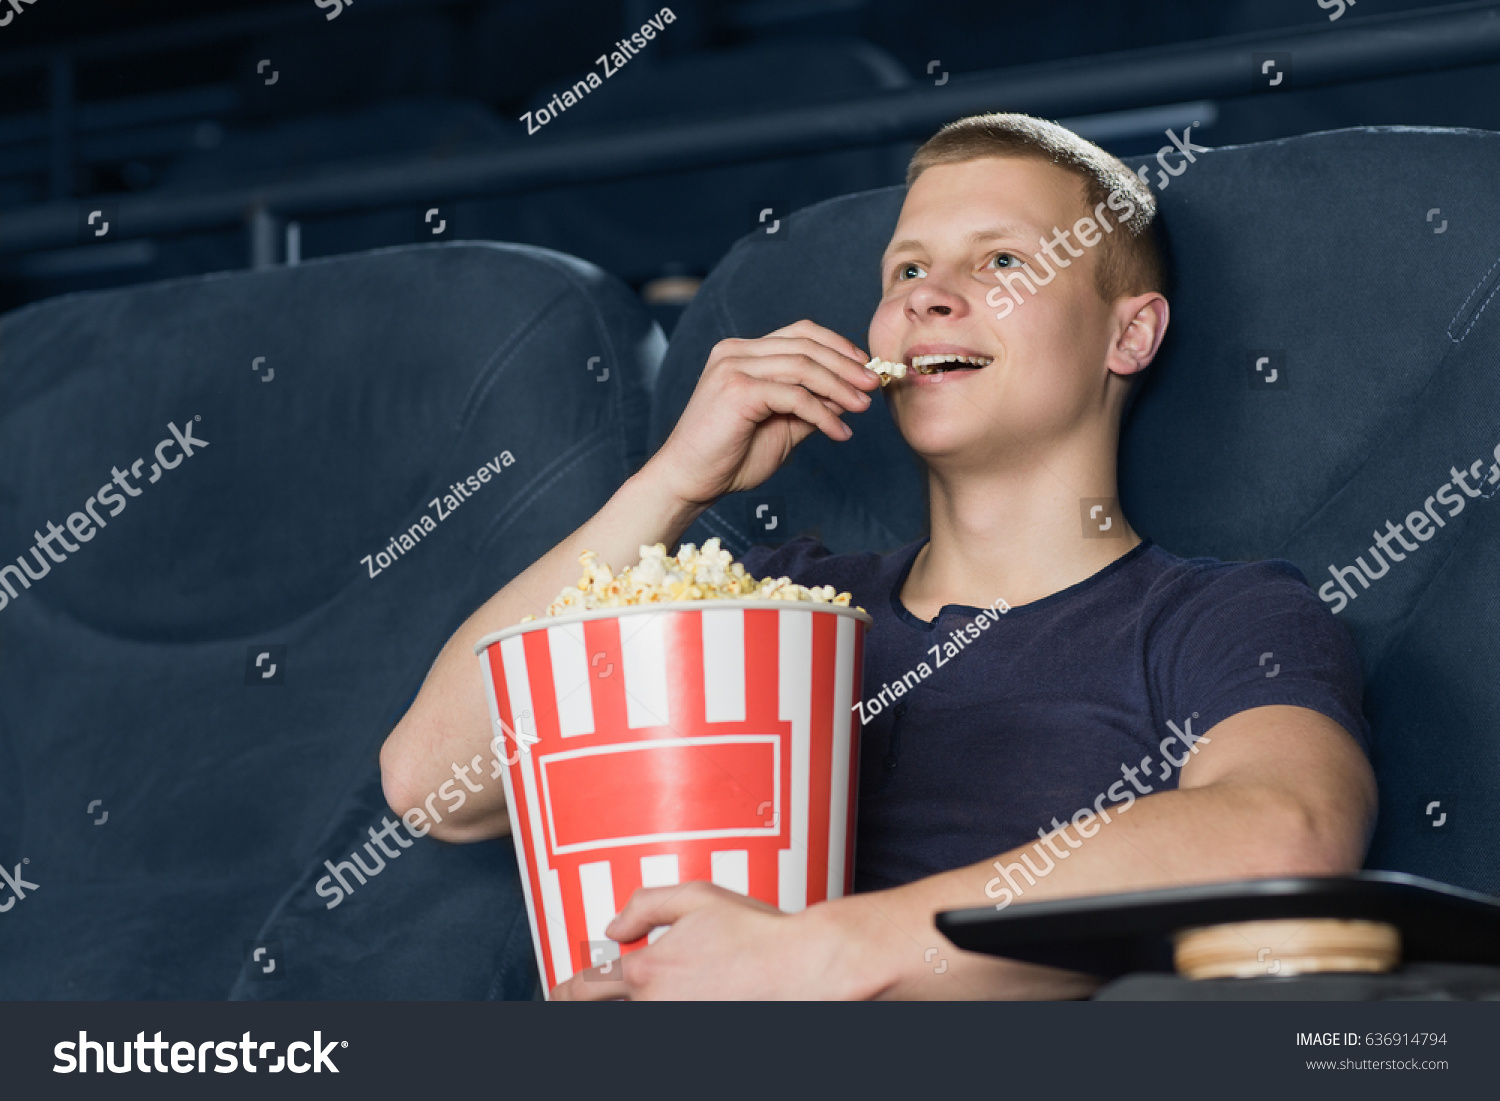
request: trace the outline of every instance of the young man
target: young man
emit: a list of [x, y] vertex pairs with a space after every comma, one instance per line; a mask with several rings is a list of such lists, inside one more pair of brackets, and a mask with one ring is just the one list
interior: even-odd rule
[[[1349, 873], [1361, 865], [1375, 806], [1357, 660], [1348, 636], [1289, 563], [1182, 560], [1138, 537], [1115, 508], [1100, 510], [1117, 537], [1085, 537], [1083, 504], [1115, 499], [1118, 427], [1131, 385], [1156, 355], [1169, 319], [1150, 191], [1115, 159], [1060, 127], [1022, 116], [992, 114], [950, 124], [914, 155], [903, 210], [883, 262], [883, 298], [870, 324], [870, 353], [892, 362], [949, 368], [930, 375], [911, 370], [883, 392], [902, 435], [928, 467], [931, 537], [889, 554], [834, 555], [807, 537], [744, 559], [751, 572], [846, 589], [876, 618], [867, 643], [864, 700], [925, 662], [932, 671], [863, 726], [855, 894], [790, 915], [705, 882], [636, 891], [607, 933], [625, 943], [667, 924], [665, 936], [621, 961], [622, 980], [562, 983], [557, 997], [1079, 997], [1092, 989], [1087, 977], [958, 951], [933, 928], [939, 910], [1239, 878]], [[843, 416], [867, 410], [878, 385], [863, 348], [807, 320], [758, 339], [719, 342], [672, 436], [591, 520], [488, 601], [451, 640], [381, 755], [386, 793], [397, 812], [416, 807], [491, 738], [472, 642], [543, 608], [576, 574], [585, 547], [618, 568], [635, 560], [640, 544], [670, 544], [720, 495], [761, 484], [813, 430], [847, 440]], [[454, 842], [495, 836], [509, 829], [501, 788], [492, 784], [433, 832]]]

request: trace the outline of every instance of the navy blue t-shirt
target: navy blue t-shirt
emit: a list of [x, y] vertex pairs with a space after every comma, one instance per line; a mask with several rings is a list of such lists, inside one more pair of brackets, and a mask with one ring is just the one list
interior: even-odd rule
[[779, 548], [754, 547], [741, 559], [749, 573], [844, 590], [874, 618], [865, 645], [855, 890], [882, 889], [994, 857], [1065, 824], [1080, 811], [1123, 805], [1151, 791], [1172, 790], [1196, 740], [1232, 714], [1263, 705], [1296, 705], [1317, 711], [1340, 723], [1368, 753], [1370, 732], [1361, 711], [1362, 677], [1352, 639], [1290, 562], [1225, 563], [1211, 558], [1181, 559], [1146, 540], [1094, 575], [1046, 598], [1002, 612], [1005, 594], [996, 592], [994, 610], [947, 604], [930, 624], [904, 608], [898, 596], [925, 538], [892, 553], [837, 554], [805, 535]]

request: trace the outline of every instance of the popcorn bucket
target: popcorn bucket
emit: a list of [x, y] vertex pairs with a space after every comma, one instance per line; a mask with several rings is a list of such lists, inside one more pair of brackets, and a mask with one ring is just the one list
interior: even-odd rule
[[872, 619], [854, 608], [802, 601], [716, 600], [619, 607], [550, 617], [489, 635], [476, 645], [487, 683], [496, 754], [506, 765], [502, 773], [539, 967], [547, 990], [580, 971], [642, 947], [664, 930], [623, 946], [605, 937], [604, 928], [637, 888], [707, 880], [791, 912], [852, 890], [859, 738], [856, 703], [861, 684], [864, 634]]

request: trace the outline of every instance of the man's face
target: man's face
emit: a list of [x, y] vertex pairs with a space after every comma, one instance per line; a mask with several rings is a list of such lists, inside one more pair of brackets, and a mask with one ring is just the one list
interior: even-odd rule
[[[872, 355], [912, 365], [913, 357], [948, 354], [987, 358], [988, 364], [924, 375], [911, 371], [885, 389], [895, 421], [910, 446], [926, 460], [984, 467], [1004, 456], [1035, 455], [1070, 433], [1097, 432], [1109, 373], [1104, 362], [1114, 329], [1113, 311], [1096, 290], [1097, 248], [1085, 248], [1070, 238], [1076, 257], [1059, 244], [1050, 250], [1069, 266], [1048, 260], [1039, 243], [1087, 215], [1082, 181], [1053, 165], [1034, 159], [988, 157], [926, 170], [910, 188], [882, 268], [883, 299], [871, 322], [869, 345]], [[1050, 265], [1057, 277], [1034, 292], [1015, 280], [1018, 305], [1000, 285], [1000, 276], [1017, 270], [1044, 281]], [[1104, 213], [1117, 232], [1126, 232], [1106, 207]]]

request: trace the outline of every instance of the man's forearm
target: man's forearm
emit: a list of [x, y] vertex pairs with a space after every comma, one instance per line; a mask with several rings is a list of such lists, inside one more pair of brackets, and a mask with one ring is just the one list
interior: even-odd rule
[[[539, 614], [565, 586], [575, 583], [580, 574], [579, 555], [588, 548], [617, 570], [636, 561], [640, 545], [675, 541], [703, 509], [680, 501], [657, 479], [644, 470], [627, 481], [594, 516], [517, 577], [470, 616], [444, 646], [410, 708], [388, 738], [381, 752], [382, 777], [387, 801], [399, 814], [431, 803], [433, 795], [478, 753], [483, 756], [486, 777], [495, 756], [490, 752], [491, 722], [473, 646], [484, 635], [516, 624], [527, 614]], [[435, 805], [443, 819], [430, 825], [433, 835], [449, 841], [474, 841], [505, 834], [509, 828], [502, 785], [497, 781], [480, 785], [451, 815], [439, 802]]]
[[1018, 905], [1037, 900], [1285, 874], [1337, 874], [1357, 867], [1341, 846], [1328, 844], [1298, 806], [1275, 788], [1238, 784], [1216, 784], [1143, 796], [1125, 811], [1110, 810], [1111, 822], [1085, 821], [1088, 838], [1070, 823], [990, 861], [966, 866], [889, 890], [853, 896], [810, 909], [804, 916], [813, 926], [835, 925], [850, 948], [855, 996], [909, 998], [1052, 998], [1085, 996], [1095, 983], [1075, 974], [956, 950], [936, 929], [933, 916], [941, 910]]

